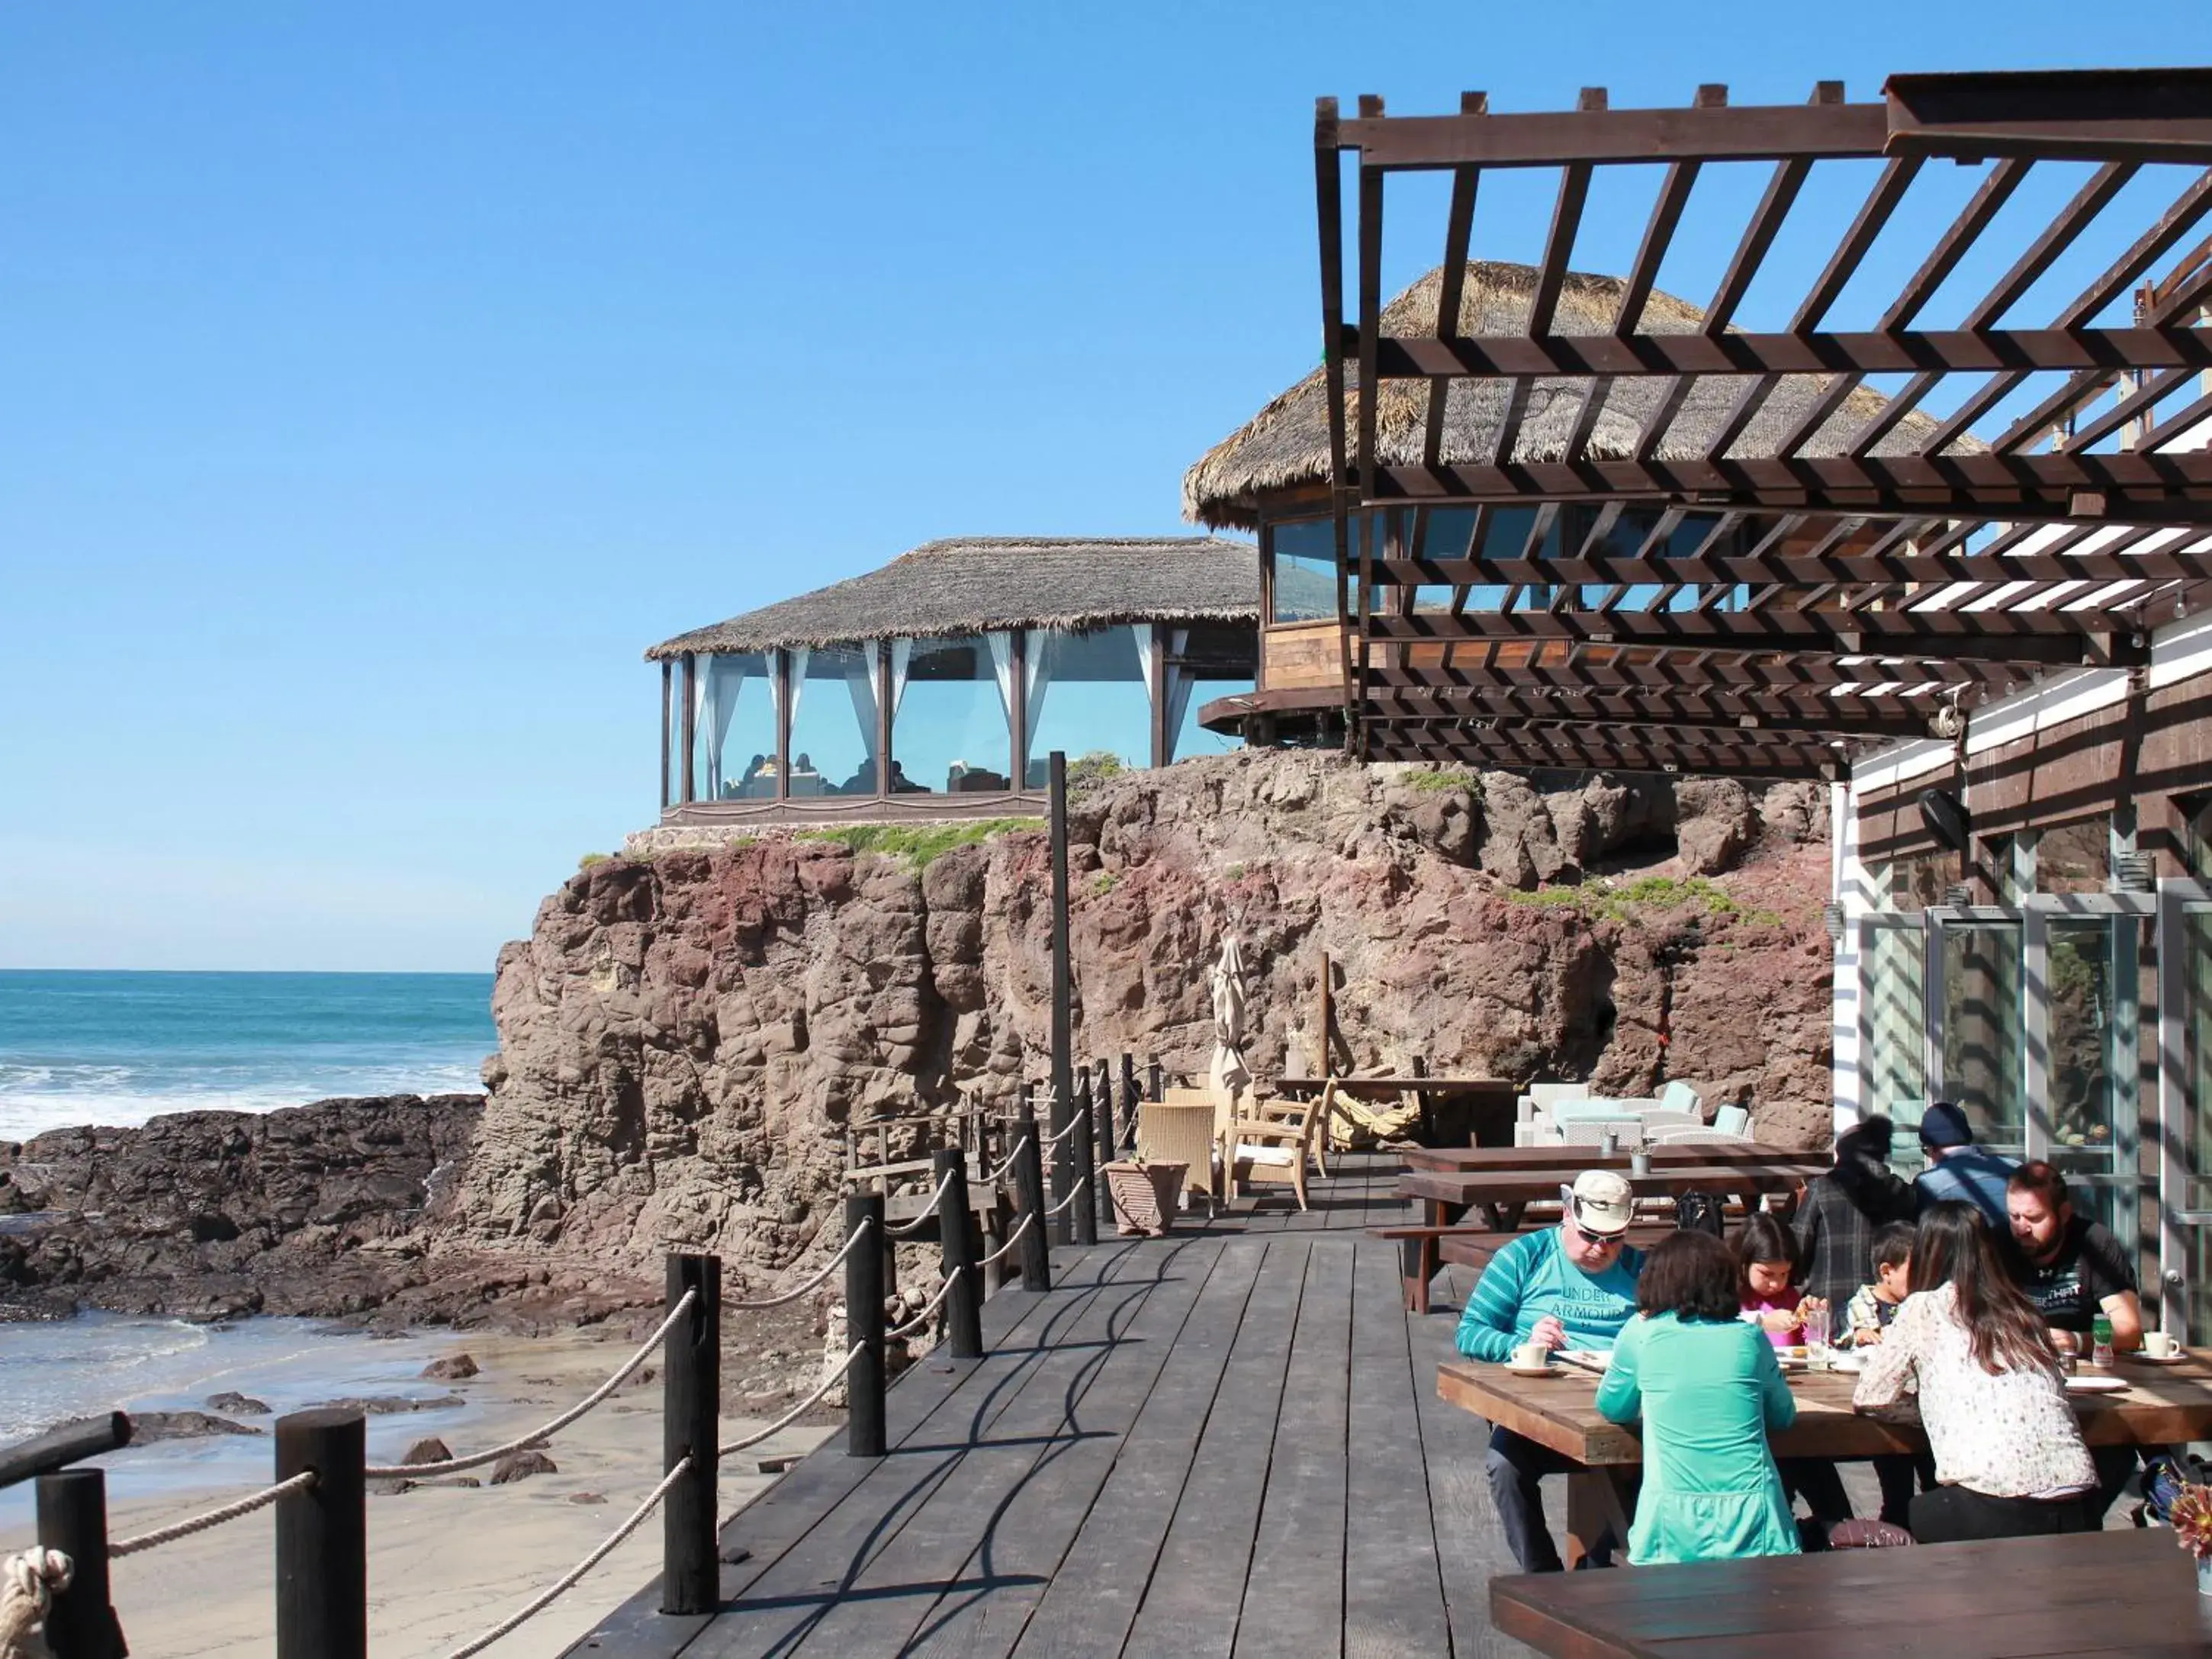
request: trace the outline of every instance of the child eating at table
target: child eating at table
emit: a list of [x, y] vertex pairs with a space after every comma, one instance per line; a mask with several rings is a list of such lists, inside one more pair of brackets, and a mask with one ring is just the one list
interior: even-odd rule
[[1887, 1223], [1875, 1233], [1871, 1249], [1872, 1282], [1863, 1285], [1849, 1303], [1838, 1345], [1863, 1347], [1879, 1343], [1908, 1291], [1909, 1273], [1915, 1226], [1906, 1222]]
[[[1804, 1296], [1793, 1282], [1800, 1271], [1795, 1237], [1775, 1216], [1760, 1210], [1747, 1218], [1735, 1244], [1741, 1319], [1761, 1328], [1773, 1348], [1788, 1349], [1805, 1340], [1804, 1319], [1808, 1313], [1826, 1313], [1829, 1305], [1823, 1298]], [[1849, 1499], [1832, 1461], [1789, 1457], [1778, 1462], [1784, 1486], [1793, 1499], [1802, 1494], [1814, 1517], [1806, 1537], [1813, 1547], [1826, 1547], [1826, 1530], [1853, 1517]]]

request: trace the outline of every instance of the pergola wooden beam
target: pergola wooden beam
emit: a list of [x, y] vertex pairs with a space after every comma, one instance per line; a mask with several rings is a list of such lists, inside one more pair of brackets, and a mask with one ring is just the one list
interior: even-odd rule
[[1960, 582], [2107, 582], [2136, 580], [2149, 583], [2212, 579], [2212, 546], [2142, 553], [1953, 553], [1927, 556], [1903, 552], [1878, 556], [1856, 554], [1644, 557], [1598, 554], [1554, 560], [1485, 557], [1380, 560], [1373, 567], [1374, 580], [1382, 586], [1567, 584], [1782, 586], [1850, 582], [1896, 585]]
[[1414, 725], [1481, 720], [1587, 722], [1737, 731], [1777, 731], [1894, 738], [1926, 737], [1943, 702], [1940, 697], [1852, 697], [1690, 690], [1566, 691], [1522, 685], [1503, 689], [1440, 689], [1419, 692], [1369, 689], [1360, 714], [1379, 732]]
[[1616, 611], [1606, 614], [1566, 611], [1471, 612], [1459, 617], [1430, 612], [1370, 617], [1368, 627], [1376, 640], [1414, 641], [1568, 641], [1596, 644], [1646, 645], [1692, 650], [1790, 650], [1851, 655], [1896, 655], [2061, 665], [2135, 665], [2129, 641], [2111, 636], [2112, 620], [2100, 613], [2068, 612], [2052, 609], [2028, 611], [1869, 611], [1848, 614], [1771, 609], [1753, 612]]
[[1848, 762], [1848, 751], [1826, 744], [1747, 736], [1738, 738], [1659, 728], [1630, 730], [1553, 726], [1504, 729], [1494, 727], [1437, 728], [1376, 734], [1369, 750], [1371, 759], [1493, 764], [1524, 769], [1593, 769], [1813, 778], [1836, 775]]
[[1780, 687], [1871, 692], [1901, 687], [1991, 690], [2011, 685], [2020, 672], [2002, 664], [1883, 659], [1880, 660], [1797, 653], [1784, 657], [1738, 652], [1729, 657], [1681, 652], [1651, 653], [1651, 660], [1599, 663], [1582, 661], [1498, 666], [1463, 664], [1380, 665], [1370, 673], [1369, 685], [1378, 688], [1443, 688], [1522, 684], [1594, 689], [1672, 689]]

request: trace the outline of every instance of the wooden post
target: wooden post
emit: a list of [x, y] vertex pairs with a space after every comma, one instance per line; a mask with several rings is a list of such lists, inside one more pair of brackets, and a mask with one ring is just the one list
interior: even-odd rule
[[1312, 1074], [1316, 1079], [1324, 1079], [1331, 1074], [1333, 1055], [1332, 1036], [1334, 1025], [1333, 972], [1329, 952], [1321, 952], [1319, 1030], [1316, 1061]]
[[365, 1488], [365, 1419], [359, 1413], [320, 1407], [282, 1417], [275, 1424], [275, 1474], [279, 1483], [309, 1469], [317, 1475], [314, 1483], [276, 1501], [275, 1528], [277, 1659], [366, 1659], [368, 1650]]
[[1024, 1216], [1030, 1219], [1018, 1250], [1024, 1290], [1041, 1292], [1050, 1289], [1049, 1261], [1044, 1222], [1045, 1194], [1041, 1144], [1028, 1083], [1022, 1085], [1017, 1124], [1018, 1153], [1015, 1168], [1018, 1210], [1017, 1225]]
[[1156, 1056], [1148, 1061], [1148, 1092], [1146, 1097], [1152, 1102], [1157, 1103], [1164, 1101], [1164, 1074], [1162, 1064]]
[[1086, 1247], [1097, 1245], [1098, 1237], [1094, 1195], [1101, 1179], [1095, 1170], [1094, 1110], [1090, 1073], [1088, 1066], [1079, 1069], [1076, 1077], [1073, 1131], [1071, 1134], [1070, 1188], [1076, 1195], [1068, 1212], [1073, 1243]]
[[848, 1371], [848, 1455], [881, 1457], [887, 1450], [884, 1418], [885, 1347], [884, 1197], [878, 1193], [848, 1194], [846, 1202], [846, 1235], [848, 1239], [863, 1228], [871, 1235], [854, 1246], [846, 1258], [846, 1299], [848, 1347], [856, 1343], [862, 1346]]
[[1125, 1051], [1121, 1057], [1121, 1076], [1122, 1135], [1121, 1145], [1124, 1151], [1133, 1151], [1138, 1142], [1139, 1091], [1133, 1054]]
[[[1072, 988], [1069, 958], [1069, 943], [1066, 755], [1057, 749], [1049, 755], [1049, 822], [1051, 880], [1051, 1027], [1049, 1131], [1059, 1137], [1074, 1110], [1072, 1050]], [[1056, 1139], [1051, 1167], [1051, 1201], [1055, 1206], [1063, 1203], [1073, 1178], [1071, 1136]], [[1072, 1218], [1066, 1208], [1053, 1217], [1054, 1240], [1066, 1244], [1073, 1239]]]
[[720, 1407], [720, 1324], [722, 1266], [718, 1256], [669, 1253], [665, 1265], [665, 1307], [672, 1311], [688, 1292], [697, 1293], [692, 1308], [669, 1334], [664, 1348], [664, 1475], [688, 1455], [691, 1465], [663, 1499], [664, 1540], [661, 1612], [672, 1614], [713, 1613], [720, 1607], [717, 1522], [719, 1418]]
[[1104, 1165], [1115, 1160], [1115, 1143], [1112, 1077], [1110, 1065], [1102, 1058], [1095, 1065], [1094, 1106], [1093, 1206], [1099, 1226], [1109, 1226], [1113, 1222], [1110, 1195], [1103, 1170]]
[[982, 1352], [980, 1323], [981, 1282], [964, 1152], [955, 1148], [937, 1152], [935, 1161], [939, 1179], [945, 1183], [939, 1210], [942, 1272], [950, 1286], [945, 1306], [946, 1347], [954, 1358], [978, 1358]]
[[681, 796], [684, 802], [690, 803], [696, 799], [696, 757], [697, 659], [694, 653], [686, 652], [682, 656], [681, 689], [683, 698], [680, 726], [682, 746], [680, 773]]
[[127, 1649], [118, 1620], [112, 1607], [103, 1470], [74, 1468], [38, 1476], [36, 1489], [37, 1535], [40, 1545], [67, 1554], [75, 1568], [69, 1589], [57, 1595], [44, 1622], [46, 1647], [56, 1659], [124, 1659]]
[[672, 773], [671, 753], [673, 732], [672, 698], [672, 663], [664, 658], [660, 665], [661, 720], [660, 724], [659, 792], [659, 807], [664, 811], [671, 805]]

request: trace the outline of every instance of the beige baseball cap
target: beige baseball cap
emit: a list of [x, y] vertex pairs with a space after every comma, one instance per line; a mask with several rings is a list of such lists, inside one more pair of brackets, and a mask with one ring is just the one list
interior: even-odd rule
[[1591, 1237], [1611, 1238], [1624, 1235], [1632, 1218], [1633, 1190], [1626, 1178], [1611, 1170], [1592, 1170], [1581, 1172], [1570, 1188], [1562, 1188], [1562, 1199], [1577, 1230]]

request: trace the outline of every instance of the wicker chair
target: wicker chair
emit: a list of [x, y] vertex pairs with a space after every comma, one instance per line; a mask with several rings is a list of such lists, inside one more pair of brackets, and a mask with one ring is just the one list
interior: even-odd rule
[[1322, 1127], [1334, 1109], [1337, 1085], [1333, 1078], [1326, 1083], [1321, 1097], [1314, 1102], [1273, 1102], [1279, 1115], [1268, 1118], [1232, 1119], [1224, 1128], [1222, 1147], [1227, 1197], [1238, 1197], [1241, 1186], [1289, 1185], [1302, 1212], [1307, 1209], [1306, 1170]]
[[[1140, 1103], [1139, 1119], [1139, 1156], [1148, 1163], [1177, 1162], [1187, 1165], [1186, 1190], [1204, 1192], [1211, 1200], [1215, 1193], [1212, 1157], [1217, 1142], [1214, 1104], [1203, 1091], [1169, 1090], [1167, 1101]], [[1197, 1095], [1196, 1101], [1172, 1097]]]
[[1573, 1119], [1560, 1125], [1564, 1146], [1595, 1146], [1602, 1145], [1605, 1136], [1612, 1134], [1620, 1150], [1633, 1150], [1645, 1145], [1646, 1127], [1644, 1119], [1633, 1116]]

